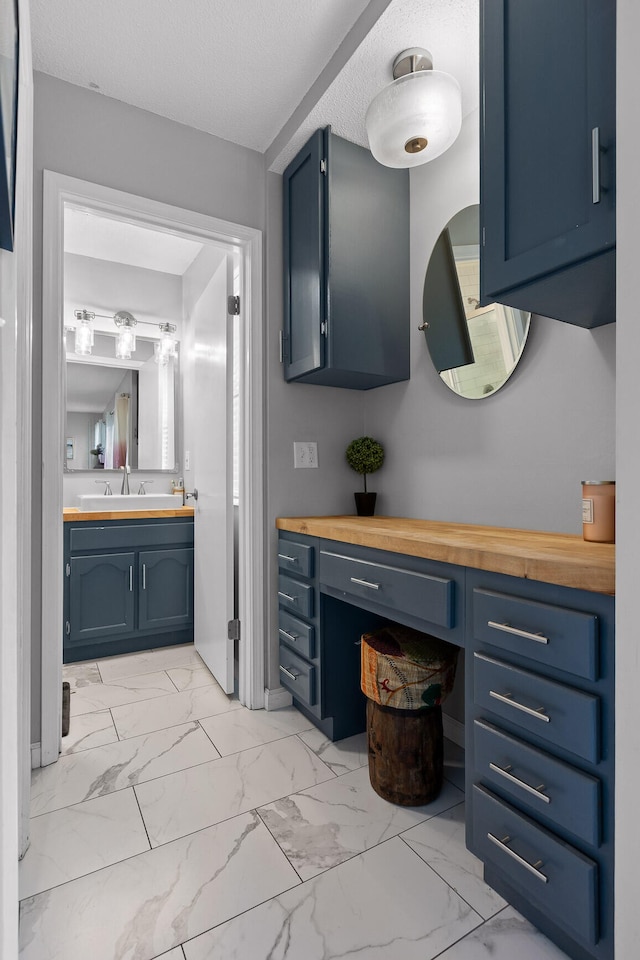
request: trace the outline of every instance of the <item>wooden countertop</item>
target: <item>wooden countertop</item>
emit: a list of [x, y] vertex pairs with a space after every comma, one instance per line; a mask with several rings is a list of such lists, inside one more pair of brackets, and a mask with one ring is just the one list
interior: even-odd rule
[[102, 511], [81, 511], [77, 508], [63, 507], [63, 522], [77, 521], [118, 520], [149, 518], [194, 517], [194, 507], [180, 507], [163, 509]]
[[480, 569], [610, 595], [615, 594], [615, 545], [585, 542], [580, 536], [536, 531], [389, 517], [324, 516], [312, 517], [278, 518], [275, 525], [282, 530]]

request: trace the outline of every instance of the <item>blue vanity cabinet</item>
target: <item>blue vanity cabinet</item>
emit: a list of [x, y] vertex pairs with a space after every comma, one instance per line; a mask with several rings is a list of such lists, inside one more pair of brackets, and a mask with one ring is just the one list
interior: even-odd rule
[[315, 132], [283, 174], [284, 327], [281, 338], [285, 380], [365, 390], [409, 378], [409, 170], [394, 170], [378, 164], [367, 149], [335, 136], [329, 127]]
[[610, 960], [613, 956], [614, 724], [614, 600], [611, 596], [468, 569], [466, 584], [466, 722], [467, 846], [484, 862], [485, 880], [575, 960]]
[[129, 519], [124, 514], [122, 519], [106, 521], [69, 521], [64, 524], [65, 574], [64, 593], [64, 629], [63, 640], [64, 662], [72, 662], [193, 641], [194, 525], [192, 517]]
[[615, 321], [615, 0], [481, 0], [481, 301], [486, 304], [494, 301], [589, 328]]

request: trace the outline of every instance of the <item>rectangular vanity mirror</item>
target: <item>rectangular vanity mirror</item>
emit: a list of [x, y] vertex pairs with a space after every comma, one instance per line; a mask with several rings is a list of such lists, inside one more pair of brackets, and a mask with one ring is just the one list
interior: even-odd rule
[[73, 351], [73, 331], [66, 333], [72, 344], [67, 343], [65, 435], [66, 439], [65, 471], [111, 471], [128, 464], [132, 471], [175, 471], [177, 467], [176, 446], [178, 359], [174, 357], [162, 365], [154, 360], [153, 340], [138, 339], [134, 359], [125, 360], [114, 358], [114, 337], [96, 334], [91, 356], [78, 356]]

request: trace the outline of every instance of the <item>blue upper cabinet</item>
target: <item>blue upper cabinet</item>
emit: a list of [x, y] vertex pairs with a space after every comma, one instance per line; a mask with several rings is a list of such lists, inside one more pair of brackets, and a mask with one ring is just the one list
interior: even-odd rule
[[392, 169], [378, 165], [368, 150], [335, 136], [328, 127], [315, 133], [283, 174], [284, 212], [284, 310], [283, 355], [285, 380], [364, 390], [409, 378], [409, 171]]
[[481, 296], [484, 303], [496, 301], [589, 328], [615, 321], [615, 0], [482, 0], [481, 45]]

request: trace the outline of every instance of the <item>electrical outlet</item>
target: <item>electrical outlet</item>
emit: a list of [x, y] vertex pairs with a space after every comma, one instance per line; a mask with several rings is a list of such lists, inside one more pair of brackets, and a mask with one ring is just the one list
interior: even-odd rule
[[294, 468], [318, 468], [317, 442], [294, 442]]

